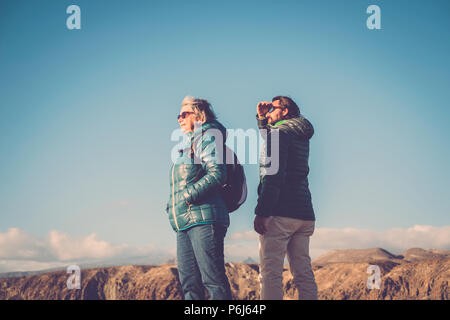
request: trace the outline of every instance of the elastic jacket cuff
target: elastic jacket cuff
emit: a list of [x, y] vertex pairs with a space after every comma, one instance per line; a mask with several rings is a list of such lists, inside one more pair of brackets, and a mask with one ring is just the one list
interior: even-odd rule
[[268, 119], [266, 118], [260, 119], [258, 115], [259, 114], [256, 114], [256, 118], [258, 123], [258, 127], [261, 128], [266, 126], [268, 122]]

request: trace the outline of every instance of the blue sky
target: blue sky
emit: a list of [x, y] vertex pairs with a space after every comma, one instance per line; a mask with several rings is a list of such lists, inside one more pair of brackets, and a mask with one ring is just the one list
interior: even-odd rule
[[[281, 94], [290, 96], [300, 104], [301, 111], [314, 125], [316, 133], [311, 141], [310, 182], [318, 228], [369, 230], [380, 232], [395, 228], [406, 230], [416, 225], [440, 228], [450, 225], [449, 121], [450, 45], [450, 3], [446, 1], [148, 1], [24, 1], [2, 0], [0, 4], [0, 245], [7, 246], [8, 230], [15, 228], [37, 239], [46, 239], [52, 229], [79, 240], [95, 232], [100, 240], [116, 246], [124, 244], [134, 247], [150, 244], [161, 250], [174, 250], [175, 238], [164, 211], [169, 192], [170, 152], [175, 143], [170, 139], [183, 96], [190, 95], [208, 98], [225, 127], [247, 129], [256, 127], [254, 116], [257, 102]], [[248, 201], [232, 217], [228, 235], [243, 234], [252, 228], [258, 177], [257, 165], [245, 165], [249, 191]], [[68, 30], [66, 9], [71, 3], [81, 7], [81, 30]], [[368, 30], [366, 8], [375, 3], [381, 8], [381, 30]], [[449, 234], [443, 233], [442, 249], [448, 249]]]

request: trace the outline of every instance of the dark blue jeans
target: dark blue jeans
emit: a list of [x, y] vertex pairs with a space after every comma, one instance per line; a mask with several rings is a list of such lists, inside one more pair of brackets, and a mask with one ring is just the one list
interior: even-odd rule
[[194, 226], [186, 230], [177, 232], [177, 260], [179, 277], [185, 300], [205, 300], [205, 287], [208, 291], [210, 299], [215, 300], [231, 300], [231, 291], [228, 279], [225, 273], [224, 258], [224, 238], [228, 228], [220, 224], [207, 224]]

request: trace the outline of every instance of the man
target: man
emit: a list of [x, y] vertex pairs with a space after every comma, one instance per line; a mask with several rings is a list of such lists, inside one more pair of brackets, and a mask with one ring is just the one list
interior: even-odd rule
[[[298, 106], [291, 98], [283, 96], [276, 96], [270, 102], [264, 101], [257, 104], [257, 114], [258, 126], [260, 130], [267, 130], [266, 152], [270, 154], [273, 143], [278, 143], [279, 154], [271, 154], [272, 162], [264, 161], [264, 155], [260, 163], [261, 174], [258, 189], [258, 200], [255, 212], [254, 229], [259, 233], [261, 300], [278, 300], [283, 299], [282, 273], [286, 252], [294, 284], [298, 291], [300, 299], [313, 300], [317, 299], [317, 287], [311, 265], [311, 260], [309, 254], [309, 240], [314, 231], [315, 225], [315, 217], [312, 205], [307, 176], [309, 172], [308, 160], [309, 154], [309, 141], [315, 132], [310, 122], [301, 115]], [[268, 165], [272, 165], [278, 159], [278, 171], [274, 174], [265, 174]], [[278, 138], [272, 142], [271, 133], [275, 137], [274, 130], [278, 130]]]

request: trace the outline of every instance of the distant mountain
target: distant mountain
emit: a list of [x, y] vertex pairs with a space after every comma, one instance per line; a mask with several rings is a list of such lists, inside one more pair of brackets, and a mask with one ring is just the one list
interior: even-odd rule
[[[402, 256], [396, 256], [381, 248], [359, 250], [337, 250], [326, 254], [314, 261], [313, 269], [319, 291], [319, 299], [426, 299], [449, 300], [448, 288], [450, 276], [450, 257], [447, 251], [427, 250], [414, 248], [405, 251]], [[144, 299], [155, 300], [178, 299], [182, 298], [176, 265], [167, 263], [159, 266], [119, 266], [85, 269], [81, 269], [81, 289], [68, 290], [66, 282], [69, 276], [65, 270], [17, 278], [8, 278], [0, 279], [0, 299], [110, 299], [125, 300]], [[241, 300], [259, 299], [258, 264], [226, 263], [226, 270], [232, 290], [233, 298]], [[381, 289], [367, 289], [367, 268], [372, 264], [376, 264], [381, 270]], [[293, 284], [289, 269], [285, 268], [283, 274], [283, 283], [286, 299], [294, 299], [298, 296]]]
[[36, 275], [53, 272], [54, 271], [58, 271], [63, 269], [61, 268], [53, 268], [51, 269], [47, 269], [36, 271], [23, 271], [25, 272], [20, 271], [16, 272], [12, 272], [0, 273], [0, 278], [12, 278], [23, 277], [27, 276]]
[[243, 263], [250, 264], [255, 264], [257, 263], [253, 258], [249, 257], [243, 261]]
[[357, 249], [335, 250], [329, 252], [312, 261], [314, 265], [324, 265], [332, 263], [354, 263], [374, 261], [387, 260], [397, 260], [402, 259], [402, 256], [397, 256], [391, 253], [384, 249], [380, 248], [371, 248], [367, 249]]
[[[116, 266], [131, 265], [156, 265], [164, 263], [175, 263], [176, 259], [166, 254], [154, 254], [150, 256], [145, 256], [129, 257], [120, 259], [106, 260], [100, 260], [92, 262], [84, 263], [76, 264], [82, 269], [96, 268]], [[0, 273], [0, 278], [20, 277], [43, 274], [55, 271], [65, 271], [67, 267], [58, 267], [54, 268], [40, 270], [26, 271], [21, 271]]]
[[371, 248], [367, 249], [355, 249], [333, 250], [313, 260], [312, 264], [316, 266], [322, 266], [333, 263], [355, 263], [366, 262], [387, 261], [392, 261], [398, 263], [410, 261], [417, 261], [438, 258], [450, 258], [450, 251], [430, 249], [426, 250], [419, 248], [412, 248], [405, 251], [400, 255], [395, 255], [382, 248]]
[[445, 257], [450, 257], [450, 251], [442, 250], [436, 250], [432, 249], [426, 250], [419, 248], [412, 248], [403, 252], [402, 255], [405, 260], [412, 261], [416, 261], [420, 260], [436, 258]]

